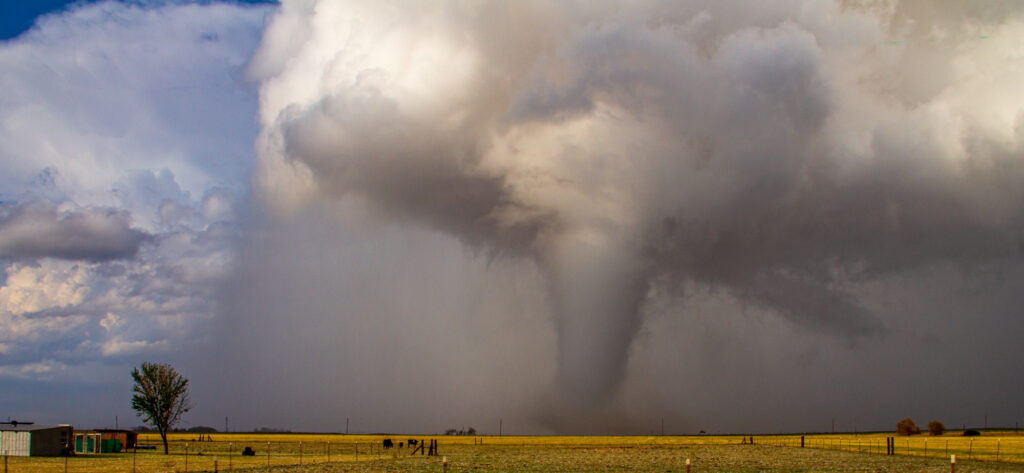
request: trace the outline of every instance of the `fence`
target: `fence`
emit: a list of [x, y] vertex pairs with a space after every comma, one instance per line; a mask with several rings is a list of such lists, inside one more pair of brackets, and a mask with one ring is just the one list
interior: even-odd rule
[[885, 455], [890, 451], [895, 455], [926, 457], [950, 459], [950, 455], [956, 454], [958, 460], [978, 460], [1017, 463], [1024, 463], [1024, 436], [1019, 436], [1012, 432], [995, 432], [979, 437], [966, 437], [959, 435], [930, 436], [926, 435], [909, 436], [894, 436], [890, 434], [836, 435], [793, 436], [788, 435], [754, 436], [755, 442], [759, 444], [788, 447], [825, 449]]
[[[393, 440], [395, 447], [384, 450], [381, 439], [364, 437], [338, 441], [339, 436], [333, 436], [331, 441], [316, 440], [316, 435], [308, 435], [312, 440], [266, 440], [268, 436], [222, 435], [223, 440], [210, 440], [204, 441], [175, 439], [168, 442], [168, 455], [164, 455], [163, 444], [159, 439], [140, 439], [138, 448], [119, 453], [95, 454], [81, 454], [69, 457], [3, 457], [2, 473], [58, 473], [62, 472], [97, 473], [218, 472], [242, 469], [263, 468], [277, 466], [347, 462], [383, 461], [409, 455], [413, 449], [404, 445], [406, 438]], [[241, 454], [247, 446], [254, 455]]]

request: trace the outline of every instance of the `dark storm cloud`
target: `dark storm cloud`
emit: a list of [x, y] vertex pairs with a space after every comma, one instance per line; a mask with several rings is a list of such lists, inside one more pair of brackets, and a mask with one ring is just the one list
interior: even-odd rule
[[127, 213], [110, 208], [91, 208], [63, 210], [48, 202], [37, 201], [31, 203], [0, 209], [0, 256], [12, 258], [37, 258], [48, 257], [72, 260], [99, 261], [134, 257], [142, 244], [149, 236], [144, 232], [133, 228]]
[[[530, 2], [445, 5], [327, 1], [285, 2], [269, 23], [248, 71], [261, 85], [256, 187], [271, 217], [266, 226], [273, 233], [248, 254], [246, 276], [265, 289], [255, 295], [238, 286], [227, 299], [231, 321], [251, 317], [277, 327], [283, 314], [334, 330], [350, 342], [361, 330], [387, 344], [389, 331], [416, 323], [420, 315], [459, 327], [454, 311], [488, 319], [486, 309], [448, 305], [466, 294], [419, 293], [419, 277], [460, 279], [460, 271], [478, 275], [480, 261], [466, 255], [403, 265], [387, 258], [452, 247], [434, 232], [488, 255], [533, 288], [513, 297], [544, 300], [530, 315], [550, 318], [554, 347], [521, 335], [525, 353], [548, 360], [537, 378], [521, 373], [514, 380], [533, 396], [545, 382], [553, 387], [522, 412], [537, 425], [556, 431], [638, 430], [648, 416], [673, 404], [648, 385], [686, 394], [687, 380], [659, 376], [669, 358], [716, 389], [706, 396], [688, 394], [701, 405], [713, 404], [716, 392], [734, 404], [753, 394], [748, 378], [778, 391], [775, 403], [789, 395], [842, 397], [838, 391], [851, 385], [834, 373], [850, 371], [861, 384], [890, 383], [907, 373], [895, 366], [874, 378], [858, 358], [866, 350], [904, 358], [933, 340], [951, 340], [954, 311], [929, 309], [949, 293], [951, 307], [992, 300], [978, 319], [1020, 327], [1007, 313], [1013, 303], [1006, 291], [1019, 271], [1024, 224], [1024, 139], [1014, 30], [1024, 23], [1020, 6], [1008, 3], [979, 8], [923, 2], [720, 2], [543, 4]], [[346, 351], [344, 372], [389, 393], [402, 389], [400, 359]], [[288, 322], [274, 333], [287, 360], [307, 360], [284, 341], [312, 329]], [[447, 379], [453, 386], [469, 379], [503, 382], [487, 369], [499, 363], [486, 357], [479, 366]], [[445, 347], [488, 334], [428, 331], [430, 339]], [[774, 365], [795, 362], [831, 387], [824, 388]], [[1008, 341], [975, 326], [964, 331], [1006, 349]], [[305, 242], [309, 254], [286, 248], [307, 231], [328, 236]], [[976, 294], [935, 291], [958, 284], [985, 282]], [[427, 390], [439, 403], [453, 395], [448, 386], [428, 384]], [[382, 229], [382, 239], [348, 233], [361, 225]], [[430, 345], [414, 354], [444, 359], [453, 353]], [[287, 250], [295, 257], [269, 264], [258, 256]], [[493, 408], [467, 394], [490, 392], [477, 387], [461, 394], [484, 412]], [[318, 255], [342, 253], [334, 270]], [[404, 232], [431, 241], [417, 244], [393, 236]], [[734, 415], [722, 413], [721, 425], [743, 426]], [[388, 404], [359, 393], [367, 404], [383, 410]], [[326, 318], [321, 312], [336, 305], [350, 309]], [[486, 308], [514, 320], [510, 307]], [[279, 267], [291, 271], [288, 278], [272, 277]], [[680, 423], [691, 414], [669, 410]], [[935, 365], [915, 365], [934, 376]], [[707, 363], [703, 369], [679, 354]], [[301, 372], [286, 375], [301, 385]], [[762, 415], [754, 425], [773, 425]], [[1008, 396], [992, 400], [1005, 408]]]

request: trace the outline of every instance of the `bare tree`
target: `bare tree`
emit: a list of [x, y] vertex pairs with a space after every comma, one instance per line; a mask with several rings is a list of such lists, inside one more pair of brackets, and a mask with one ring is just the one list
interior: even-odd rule
[[159, 433], [163, 442], [165, 454], [168, 454], [167, 432], [180, 420], [182, 415], [192, 408], [188, 386], [188, 380], [169, 365], [145, 362], [138, 368], [133, 369], [132, 376], [135, 382], [131, 406], [144, 421], [154, 426]]

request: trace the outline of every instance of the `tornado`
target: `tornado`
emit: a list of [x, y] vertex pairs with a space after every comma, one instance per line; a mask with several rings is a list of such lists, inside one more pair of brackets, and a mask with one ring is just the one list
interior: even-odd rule
[[580, 400], [593, 413], [612, 405], [623, 382], [655, 281], [673, 295], [689, 284], [760, 309], [802, 329], [854, 343], [886, 333], [886, 326], [857, 295], [857, 287], [948, 264], [964, 268], [1018, 259], [1024, 230], [1021, 101], [1014, 99], [1022, 73], [1005, 67], [1022, 16], [1014, 9], [996, 15], [967, 6], [948, 16], [901, 1], [884, 8], [871, 2], [768, 2], [756, 10], [741, 2], [639, 2], [630, 4], [507, 2], [284, 1], [271, 18], [245, 73], [260, 86], [260, 126], [252, 184], [270, 214], [287, 215], [312, 203], [325, 206], [357, 203], [376, 219], [420, 226], [450, 236], [480, 257], [530, 261], [543, 277], [557, 343], [554, 388], [565, 403]]
[[587, 232], [577, 232], [561, 236], [551, 251], [542, 260], [546, 270], [558, 341], [558, 356], [557, 373], [560, 386], [567, 397], [597, 405], [609, 401], [624, 376], [630, 345], [641, 325], [640, 307], [647, 289], [645, 269], [627, 248], [604, 235]]

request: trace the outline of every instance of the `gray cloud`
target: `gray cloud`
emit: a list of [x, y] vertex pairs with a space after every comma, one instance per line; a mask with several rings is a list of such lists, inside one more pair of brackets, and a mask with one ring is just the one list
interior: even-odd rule
[[242, 237], [240, 218], [246, 212], [247, 178], [253, 159], [255, 89], [241, 78], [241, 70], [256, 43], [270, 5], [250, 6], [209, 2], [89, 2], [39, 19], [33, 29], [0, 45], [0, 153], [0, 293], [0, 376], [5, 414], [38, 421], [96, 427], [133, 417], [125, 397], [113, 395], [84, 411], [70, 400], [83, 391], [130, 392], [130, 368], [143, 360], [181, 362], [183, 354], [211, 345], [209, 330], [218, 311], [219, 291], [234, 267], [237, 246]]
[[[1020, 265], [1024, 181], [1017, 73], [1005, 67], [1014, 27], [1023, 21], [1017, 5], [940, 12], [926, 3], [770, 2], [753, 9], [743, 2], [609, 5], [414, 5], [324, 1], [317, 8], [286, 2], [273, 18], [250, 65], [250, 75], [261, 82], [259, 161], [254, 177], [266, 205], [276, 216], [299, 212], [305, 202], [359, 202], [378, 218], [423, 224], [487, 254], [529, 260], [541, 279], [557, 342], [553, 410], [575, 412], [548, 425], [557, 430], [598, 430], [602, 421], [587, 425], [572, 419], [604, 410], [630, 394], [630, 362], [647, 322], [646, 313], [690, 287], [710, 287], [724, 308], [746, 307], [850, 347], [887, 342], [902, 324], [898, 316], [871, 305], [871, 288], [953, 265], [968, 273], [992, 265], [1010, 272]], [[627, 408], [621, 417], [609, 416], [605, 428], [637, 418]], [[304, 279], [280, 287], [281, 292], [302, 291]]]
[[[0, 47], [0, 163], [5, 215], [51, 201], [50, 227], [104, 238], [119, 229], [146, 235], [130, 259], [60, 259], [53, 251], [6, 260], [0, 287], [0, 396], [11, 411], [44, 422], [103, 423], [131, 414], [122, 398], [104, 396], [87, 412], [54, 409], [98, 388], [129, 390], [126, 372], [142, 359], [171, 361], [193, 379], [199, 404], [186, 422], [216, 425], [228, 414], [233, 426], [339, 430], [350, 417], [354, 431], [436, 431], [469, 426], [495, 434], [500, 417], [507, 432], [655, 432], [663, 418], [668, 433], [828, 429], [831, 417], [844, 429], [888, 428], [902, 416], [969, 424], [1022, 421], [1019, 298], [1024, 180], [1019, 72], [1012, 68], [1022, 13], [1015, 2], [721, 2], [543, 4], [527, 2], [468, 4], [287, 1], [273, 10], [224, 5], [100, 3], [43, 19], [35, 30]], [[248, 62], [247, 75], [260, 86], [254, 207], [246, 203], [256, 104], [240, 70]], [[54, 223], [67, 214], [81, 221], [66, 228]]]
[[114, 209], [74, 209], [62, 211], [57, 206], [47, 202], [37, 201], [14, 207], [3, 208], [0, 217], [0, 256], [12, 258], [34, 258], [49, 257], [73, 260], [85, 260], [98, 261], [134, 257], [140, 246], [149, 237], [146, 233], [132, 228], [128, 214]]

